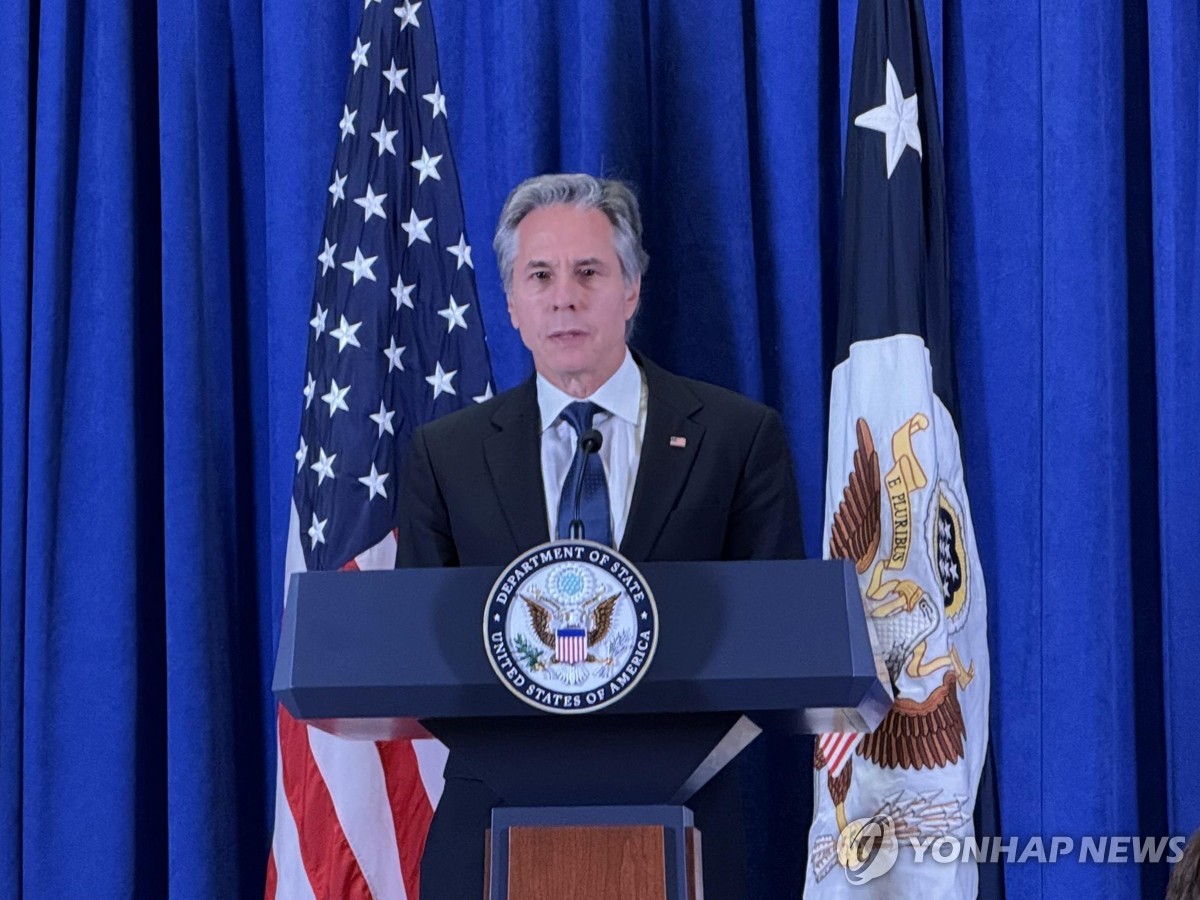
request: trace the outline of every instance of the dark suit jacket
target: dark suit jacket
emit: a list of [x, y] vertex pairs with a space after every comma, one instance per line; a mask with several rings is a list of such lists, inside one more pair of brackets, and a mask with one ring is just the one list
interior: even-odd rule
[[[635, 353], [648, 387], [647, 420], [634, 493], [620, 551], [633, 562], [803, 557], [797, 493], [786, 438], [777, 412], [723, 388], [671, 374]], [[541, 469], [540, 420], [534, 377], [485, 403], [442, 417], [416, 430], [399, 500], [398, 566], [504, 565], [524, 551], [550, 539]], [[685, 438], [685, 447], [671, 446], [671, 437]]]
[[[620, 551], [633, 562], [801, 557], [803, 553], [797, 494], [785, 434], [777, 412], [722, 388], [671, 374], [635, 354], [647, 380], [647, 420], [633, 497]], [[541, 468], [540, 419], [534, 378], [483, 404], [440, 418], [414, 431], [410, 458], [402, 480], [397, 566], [502, 565], [550, 538]], [[492, 804], [499, 802], [452, 753], [446, 764], [446, 788], [434, 819], [422, 861], [422, 899], [480, 896], [484, 879], [482, 857], [462, 850], [481, 840]], [[705, 834], [704, 876], [708, 894], [717, 897], [747, 897], [741, 778], [730, 766], [689, 801]], [[795, 847], [804, 845], [802, 828], [773, 843], [783, 862], [766, 863], [773, 870], [791, 868], [786, 884], [802, 884], [803, 860], [795, 863]], [[759, 794], [780, 789], [764, 777], [753, 779]], [[811, 753], [788, 748], [788, 759], [808, 759]], [[685, 447], [672, 446], [671, 437], [684, 438]]]

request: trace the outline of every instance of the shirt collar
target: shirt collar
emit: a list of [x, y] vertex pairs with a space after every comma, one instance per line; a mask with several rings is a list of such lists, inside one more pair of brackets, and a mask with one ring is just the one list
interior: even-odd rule
[[[610, 413], [637, 427], [641, 398], [642, 375], [627, 347], [624, 359], [615, 373], [589, 397], [583, 399], [592, 401]], [[536, 378], [537, 394], [542, 432], [550, 428], [569, 404], [579, 399], [571, 396], [552, 384], [539, 373]]]

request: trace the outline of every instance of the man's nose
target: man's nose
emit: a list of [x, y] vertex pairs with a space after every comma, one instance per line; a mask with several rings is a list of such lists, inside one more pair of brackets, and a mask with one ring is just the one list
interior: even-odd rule
[[577, 287], [569, 282], [560, 281], [552, 288], [550, 299], [554, 311], [578, 309], [579, 304], [579, 293]]

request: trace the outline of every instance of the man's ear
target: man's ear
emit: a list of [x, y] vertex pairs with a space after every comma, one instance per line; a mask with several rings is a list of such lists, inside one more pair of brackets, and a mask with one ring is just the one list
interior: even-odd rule
[[626, 301], [625, 320], [629, 321], [637, 311], [640, 300], [641, 276], [639, 275], [629, 286], [626, 293]]

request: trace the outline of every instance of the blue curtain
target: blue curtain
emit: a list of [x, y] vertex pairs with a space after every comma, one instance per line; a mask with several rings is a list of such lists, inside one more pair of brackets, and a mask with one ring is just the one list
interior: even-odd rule
[[[305, 335], [329, 170], [360, 1], [159, 0], [158, 4], [48, 0], [6, 5], [0, 30], [0, 896], [253, 896], [261, 891], [271, 823], [274, 706], [268, 687], [281, 600], [283, 551], [303, 374]], [[964, 450], [991, 610], [994, 744], [1005, 835], [1184, 835], [1200, 825], [1200, 678], [1197, 674], [1200, 490], [1192, 459], [1200, 436], [1200, 122], [1200, 23], [1195, 0], [989, 4], [931, 0], [926, 8], [941, 89]], [[506, 190], [533, 173], [564, 168], [627, 178], [640, 187], [652, 260], [635, 342], [663, 365], [761, 397], [783, 411], [795, 452], [809, 553], [820, 553], [828, 374], [835, 317], [840, 170], [855, 3], [781, 0], [717, 4], [686, 0], [538, 0], [482, 5], [427, 0], [440, 41], [442, 74], [497, 382], [512, 387], [530, 366], [507, 322], [489, 241]], [[1012, 897], [1133, 896], [1162, 890], [1164, 866], [1008, 865]]]

